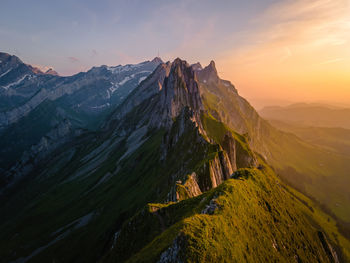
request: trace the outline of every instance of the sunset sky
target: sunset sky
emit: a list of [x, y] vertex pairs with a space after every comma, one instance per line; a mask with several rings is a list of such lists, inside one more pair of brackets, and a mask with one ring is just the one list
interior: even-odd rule
[[180, 57], [191, 63], [199, 61], [203, 65], [208, 64], [211, 59], [215, 60], [220, 76], [231, 81], [242, 95], [258, 106], [300, 101], [350, 104], [350, 0], [256, 0], [240, 1], [184, 0], [180, 1], [160, 0], [138, 1], [134, 0], [122, 1], [103, 0], [99, 1], [85, 0], [37, 1], [1, 0], [0, 17], [0, 51], [18, 55], [24, 62], [43, 67], [54, 67], [61, 75], [71, 75], [101, 64], [114, 65], [139, 62], [154, 58], [158, 52], [164, 61]]

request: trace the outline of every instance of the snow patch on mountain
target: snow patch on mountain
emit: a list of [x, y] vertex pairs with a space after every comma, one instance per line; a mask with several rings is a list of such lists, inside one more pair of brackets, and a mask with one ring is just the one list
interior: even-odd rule
[[139, 79], [138, 84], [139, 84], [148, 77], [146, 76], [144, 76]]
[[142, 66], [144, 64], [142, 63], [138, 64], [129, 64], [124, 66], [120, 65], [111, 67], [107, 66], [106, 68], [114, 74], [118, 73], [125, 72], [129, 71], [134, 70]]
[[123, 80], [118, 83], [118, 85], [123, 85], [128, 81], [132, 79], [130, 75], [130, 77], [128, 76], [126, 76]]
[[101, 105], [95, 106], [90, 107], [93, 109], [101, 109], [107, 107], [111, 106], [110, 105], [110, 103], [106, 103]]
[[111, 93], [112, 95], [117, 89], [118, 91], [119, 86], [117, 85], [112, 84], [115, 86], [110, 87], [109, 90]]
[[17, 86], [18, 85], [28, 77], [29, 77], [29, 80], [32, 76], [27, 74], [25, 75], [21, 78], [16, 81], [5, 86], [2, 86], [2, 89], [3, 87], [6, 91], [7, 90], [12, 87], [15, 86]]
[[4, 76], [12, 70], [12, 68], [8, 70], [7, 71], [0, 75], [0, 78]]
[[121, 86], [125, 84], [129, 81], [135, 78], [137, 74], [138, 75], [143, 74], [147, 74], [147, 76], [143, 76], [140, 78], [139, 79], [138, 84], [140, 84], [143, 80], [147, 78], [148, 74], [152, 72], [151, 71], [145, 70], [143, 70], [130, 75], [131, 76], [126, 76], [124, 79], [117, 83], [110, 82], [112, 86], [109, 89], [109, 90], [111, 93], [112, 94]]
[[107, 97], [105, 98], [110, 99], [111, 97], [111, 93], [109, 89], [106, 90], [107, 94]]

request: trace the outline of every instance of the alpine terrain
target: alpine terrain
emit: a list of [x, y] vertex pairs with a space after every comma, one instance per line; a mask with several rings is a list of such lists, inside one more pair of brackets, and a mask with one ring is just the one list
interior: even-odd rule
[[350, 262], [350, 197], [348, 189], [350, 184], [350, 159], [348, 155], [318, 147], [290, 133], [280, 131], [262, 118], [229, 81], [220, 79], [214, 61], [204, 68], [198, 63], [191, 65], [180, 58], [165, 63], [159, 58], [133, 65], [111, 67], [103, 66], [69, 77], [42, 72], [24, 63], [18, 57], [0, 53], [0, 127], [1, 159], [0, 244], [0, 262]]

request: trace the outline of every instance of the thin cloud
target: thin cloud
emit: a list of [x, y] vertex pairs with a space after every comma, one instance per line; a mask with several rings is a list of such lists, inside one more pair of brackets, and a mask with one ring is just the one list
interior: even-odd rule
[[[314, 53], [324, 48], [332, 49], [344, 46], [350, 41], [350, 26], [349, 5], [347, 0], [311, 0], [307, 1], [303, 0], [289, 0], [273, 5], [264, 12], [252, 22], [253, 28], [242, 33], [246, 41], [238, 48], [225, 52], [220, 56], [224, 59], [228, 57], [238, 62], [247, 61], [253, 62], [263, 60], [267, 58], [270, 60], [283, 61], [290, 57], [291, 53], [285, 48], [286, 46], [290, 50], [296, 50], [295, 54], [301, 51], [305, 52]], [[285, 50], [282, 54], [280, 50]]]
[[318, 64], [321, 65], [322, 65], [334, 63], [345, 60], [344, 58], [335, 58], [337, 59], [333, 59], [321, 62], [321, 63]]
[[283, 51], [283, 55], [281, 57], [280, 61], [281, 63], [285, 61], [292, 56], [292, 52], [289, 47], [285, 47]]
[[71, 56], [67, 58], [69, 61], [69, 62], [74, 63], [76, 63], [80, 61], [78, 58]]
[[98, 55], [98, 53], [94, 48], [91, 52], [93, 58], [94, 57]]
[[[350, 55], [348, 46], [350, 42], [350, 2], [346, 0], [285, 0], [271, 6], [249, 23], [249, 28], [241, 33], [241, 42], [239, 46], [222, 52], [219, 57], [218, 63], [224, 70], [224, 78], [231, 79], [246, 90], [242, 89], [242, 94], [251, 97], [271, 95], [278, 97], [289, 97], [297, 100], [301, 98], [320, 99], [331, 97], [335, 100], [349, 98], [348, 86], [350, 82], [348, 71], [349, 67]], [[263, 93], [261, 87], [268, 87]], [[332, 63], [339, 63], [335, 68]], [[251, 77], [254, 72], [254, 78]]]

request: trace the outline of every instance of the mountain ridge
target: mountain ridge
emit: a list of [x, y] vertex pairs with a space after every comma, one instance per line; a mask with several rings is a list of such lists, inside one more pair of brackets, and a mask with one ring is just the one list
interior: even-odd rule
[[[260, 118], [248, 102], [239, 96], [235, 87], [228, 81], [219, 79], [214, 62], [201, 70], [177, 58], [174, 62], [162, 63], [130, 92], [126, 100], [119, 104], [99, 130], [83, 132], [73, 140], [62, 144], [34, 165], [34, 169], [25, 176], [6, 195], [2, 196], [0, 222], [1, 258], [7, 261], [14, 260], [34, 262], [43, 262], [52, 260], [90, 262], [102, 261], [109, 262], [130, 260], [136, 262], [149, 260], [162, 262], [224, 260], [235, 256], [237, 260], [253, 261], [257, 258], [268, 260], [270, 252], [276, 260], [318, 260], [322, 262], [337, 262], [337, 258], [349, 258], [349, 242], [337, 229], [335, 221], [323, 214], [311, 200], [284, 185], [262, 157], [264, 153], [268, 158], [269, 132], [279, 134]], [[245, 228], [250, 239], [245, 239], [242, 233]], [[248, 256], [250, 249], [254, 249], [255, 257]], [[119, 250], [128, 251], [122, 259]], [[242, 247], [235, 247], [236, 243], [243, 240]], [[256, 246], [256, 239], [262, 244], [260, 250]], [[118, 66], [110, 70], [119, 71]]]
[[264, 118], [272, 120], [278, 120], [291, 122], [295, 124], [312, 126], [319, 127], [327, 127], [329, 128], [334, 127], [350, 129], [349, 119], [350, 113], [350, 109], [348, 108], [332, 107], [327, 105], [317, 104], [294, 104], [286, 107], [278, 107], [272, 106], [263, 108], [260, 113]]
[[[46, 137], [50, 137], [56, 128], [65, 125], [73, 131], [69, 135], [79, 134], [82, 130], [95, 130], [107, 116], [132, 90], [136, 85], [151, 73], [161, 60], [157, 59], [133, 65], [110, 67], [105, 66], [95, 67], [84, 73], [79, 73], [70, 77], [64, 77], [32, 71], [33, 67], [25, 65], [19, 58], [1, 52], [0, 74], [0, 134], [4, 139], [1, 144], [0, 159], [0, 174], [4, 173], [9, 167], [15, 165], [15, 161], [21, 158], [27, 159], [23, 154], [30, 155], [38, 153], [30, 149], [33, 144], [38, 149], [49, 150], [44, 142]], [[13, 146], [10, 142], [15, 139], [19, 141]], [[67, 140], [63, 135], [62, 139], [56, 136], [56, 140]], [[3, 85], [8, 85], [12, 83], [8, 89], [4, 89]], [[41, 119], [37, 119], [38, 114], [42, 115]], [[11, 78], [10, 74], [14, 74]]]

